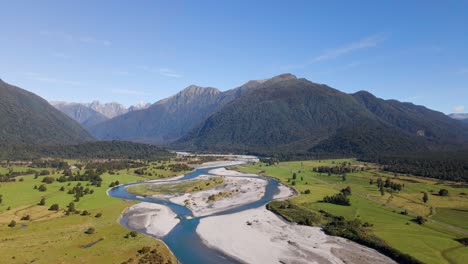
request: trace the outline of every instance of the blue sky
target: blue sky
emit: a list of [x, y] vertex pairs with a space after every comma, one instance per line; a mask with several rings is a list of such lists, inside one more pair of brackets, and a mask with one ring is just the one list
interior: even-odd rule
[[191, 84], [214, 87], [225, 90], [241, 85], [248, 80], [266, 78], [286, 72], [348, 92], [367, 90], [382, 98], [414, 102], [446, 113], [468, 110], [468, 1], [220, 1], [1, 1], [0, 26], [0, 79], [29, 90], [49, 100], [88, 102], [97, 99], [105, 102], [114, 101], [129, 105], [142, 101], [153, 102], [171, 95]]

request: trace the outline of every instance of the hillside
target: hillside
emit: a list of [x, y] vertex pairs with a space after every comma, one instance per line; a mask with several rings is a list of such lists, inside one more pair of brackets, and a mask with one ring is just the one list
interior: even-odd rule
[[93, 137], [76, 122], [50, 105], [47, 101], [32, 93], [17, 87], [8, 84], [0, 80], [0, 143], [17, 144], [66, 144], [81, 143], [87, 141], [93, 140]]
[[[176, 140], [183, 136], [223, 106], [235, 99], [262, 86], [265, 81], [254, 80], [234, 89], [222, 92], [215, 88], [192, 85], [186, 88], [174, 96], [161, 100], [144, 110], [131, 112], [107, 121], [90, 128], [91, 133], [97, 138], [105, 140], [126, 140], [149, 143], [166, 144]], [[289, 78], [289, 76], [279, 76], [268, 81], [273, 82]]]
[[[421, 107], [393, 101], [384, 101], [364, 92], [353, 95], [346, 94], [325, 85], [313, 83], [304, 79], [290, 78], [279, 82], [270, 83], [266, 81], [260, 88], [234, 100], [215, 113], [184, 137], [175, 143], [174, 147], [211, 151], [238, 151], [271, 154], [301, 153], [305, 155], [323, 154], [350, 155], [373, 155], [379, 153], [407, 153], [441, 148], [449, 142], [454, 146], [468, 140], [468, 135], [461, 123], [454, 121], [440, 113]], [[424, 120], [421, 115], [427, 116]]]

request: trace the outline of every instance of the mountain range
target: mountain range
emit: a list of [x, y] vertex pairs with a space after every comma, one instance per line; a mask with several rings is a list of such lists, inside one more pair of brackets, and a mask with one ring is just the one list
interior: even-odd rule
[[[246, 152], [270, 155], [284, 155], [293, 153], [302, 155], [329, 154], [348, 156], [366, 156], [387, 153], [409, 153], [439, 151], [450, 151], [466, 149], [468, 140], [468, 125], [443, 114], [414, 104], [381, 99], [365, 91], [347, 94], [326, 85], [315, 83], [291, 74], [284, 74], [268, 79], [250, 81], [238, 87], [223, 92], [215, 88], [191, 85], [175, 95], [152, 104], [127, 109], [117, 103], [105, 104], [95, 102], [87, 104], [71, 103], [54, 103], [55, 107], [65, 114], [59, 112], [41, 98], [21, 89], [2, 83], [2, 117], [2, 139], [14, 142], [48, 144], [80, 142], [94, 139], [143, 142], [167, 146], [171, 148], [197, 151]], [[81, 123], [89, 132], [80, 127], [77, 122]], [[42, 111], [37, 111], [36, 105], [40, 105]], [[34, 119], [27, 122], [22, 121], [26, 119]], [[76, 122], [65, 115], [72, 117]]]
[[34, 94], [0, 80], [0, 144], [67, 144], [80, 143], [93, 140], [92, 136], [76, 122], [53, 107], [45, 100]]
[[127, 108], [121, 104], [113, 102], [109, 103], [102, 103], [98, 101], [94, 101], [90, 103], [82, 103], [66, 102], [52, 101], [51, 104], [56, 108], [81, 124], [85, 128], [88, 130], [92, 127], [98, 124], [115, 117], [125, 114], [129, 112], [140, 110], [148, 108], [152, 104], [146, 103], [140, 103], [136, 105]]
[[214, 113], [185, 136], [173, 144], [177, 147], [215, 151], [244, 151], [262, 153], [332, 153], [350, 155], [369, 155], [379, 153], [413, 152], [418, 151], [439, 150], [445, 148], [455, 148], [468, 142], [468, 127], [442, 113], [409, 103], [404, 103], [393, 100], [382, 100], [365, 91], [349, 94], [343, 93], [326, 85], [314, 83], [288, 74], [289, 78], [282, 81], [270, 83], [269, 81], [264, 82], [260, 89], [256, 89], [234, 100]]
[[[105, 140], [125, 140], [157, 144], [165, 144], [173, 142], [184, 136], [211, 115], [230, 102], [250, 92], [263, 86], [266, 80], [258, 80], [254, 81], [250, 81], [241, 86], [225, 92], [222, 92], [215, 88], [192, 85], [173, 96], [159, 101], [155, 103], [148, 108], [141, 111], [134, 111], [114, 118], [90, 128], [89, 130], [95, 137]], [[288, 79], [291, 75], [281, 75], [268, 80], [268, 84]]]

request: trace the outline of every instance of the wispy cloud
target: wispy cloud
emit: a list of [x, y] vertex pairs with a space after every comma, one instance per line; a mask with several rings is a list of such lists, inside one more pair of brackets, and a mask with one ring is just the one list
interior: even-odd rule
[[78, 43], [90, 44], [106, 46], [110, 46], [112, 44], [111, 41], [103, 39], [96, 38], [91, 36], [82, 36], [65, 33], [61, 32], [46, 31], [42, 31], [41, 30], [40, 35], [48, 37], [56, 38], [61, 39], [67, 41]]
[[158, 74], [162, 76], [173, 78], [181, 78], [182, 76], [182, 75], [170, 69], [166, 68], [154, 68], [146, 66], [139, 66], [139, 68], [147, 72], [155, 74]]
[[169, 69], [159, 69], [159, 74], [160, 74], [167, 77], [175, 78], [179, 78], [183, 77], [179, 74]]
[[140, 91], [128, 89], [115, 89], [113, 90], [112, 91], [112, 92], [117, 94], [132, 95], [144, 95], [145, 93]]
[[358, 50], [370, 48], [375, 47], [387, 38], [383, 35], [379, 34], [377, 35], [373, 35], [348, 44], [342, 46], [337, 48], [327, 50], [315, 57], [313, 60], [315, 62], [323, 61], [333, 59], [347, 54]]
[[[383, 34], [376, 34], [361, 39], [357, 41], [349, 43], [340, 47], [326, 50], [309, 60], [303, 63], [294, 64], [283, 67], [282, 66], [282, 70], [300, 69], [307, 67], [311, 65], [330, 60], [334, 59], [359, 50], [376, 47], [381, 43], [387, 39], [387, 36]], [[360, 65], [355, 63], [354, 65], [349, 64], [349, 68], [355, 67]]]
[[465, 109], [465, 107], [461, 105], [453, 107], [452, 111], [456, 113], [463, 112]]
[[58, 78], [43, 75], [43, 74], [32, 72], [24, 72], [23, 74], [27, 76], [31, 79], [37, 81], [45, 83], [58, 85], [71, 86], [81, 86], [82, 84], [81, 82], [75, 81], [66, 80]]

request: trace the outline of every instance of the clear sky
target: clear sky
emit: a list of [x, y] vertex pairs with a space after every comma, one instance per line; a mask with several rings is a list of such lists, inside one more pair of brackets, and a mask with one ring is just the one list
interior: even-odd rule
[[224, 90], [236, 87], [251, 79], [261, 79], [287, 72], [348, 92], [367, 90], [382, 98], [414, 102], [447, 113], [455, 111], [468, 111], [468, 1], [431, 1], [427, 0], [401, 1], [290, 1], [84, 1], [42, 1], [0, 0], [0, 79], [29, 90], [49, 100], [86, 102], [98, 99], [104, 102], [115, 101], [130, 105], [140, 101], [153, 102], [171, 95], [191, 84], [214, 87]]

